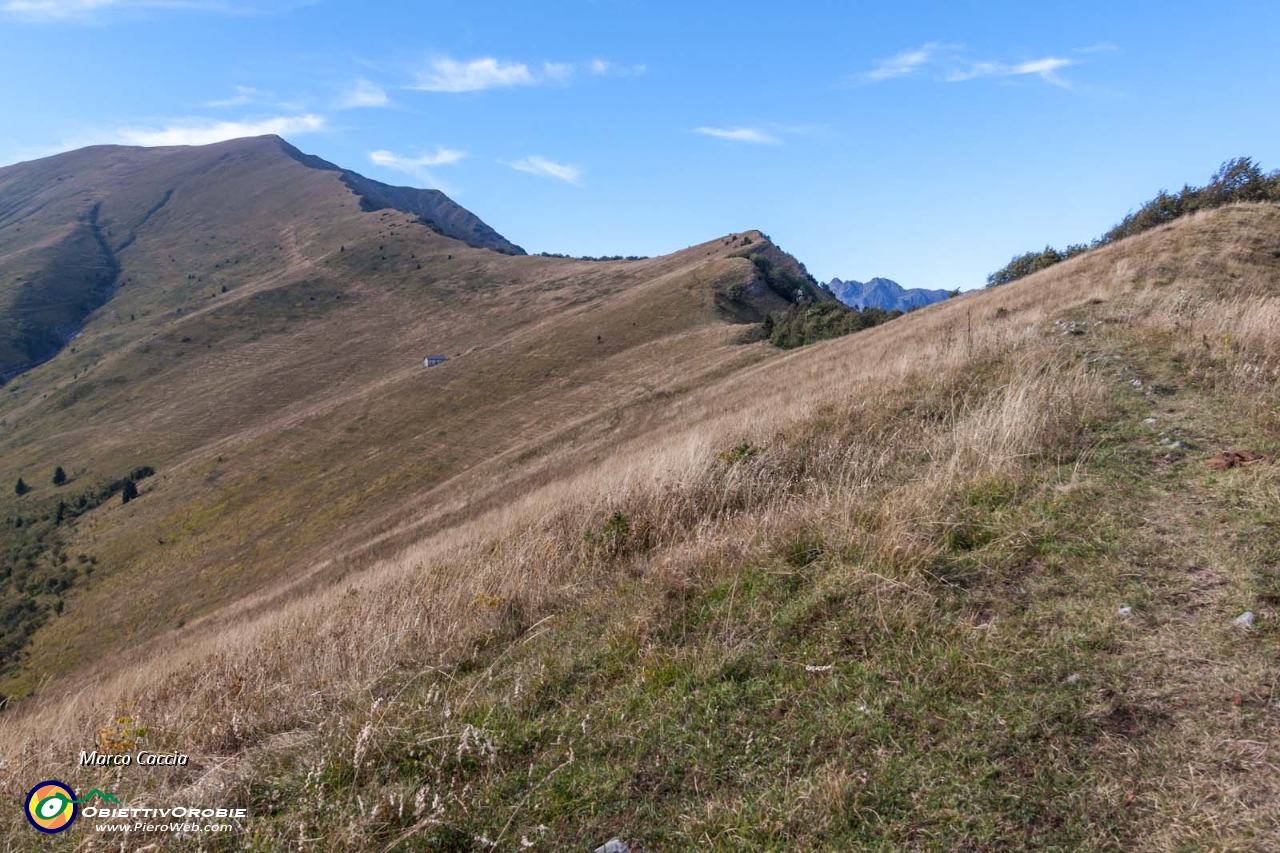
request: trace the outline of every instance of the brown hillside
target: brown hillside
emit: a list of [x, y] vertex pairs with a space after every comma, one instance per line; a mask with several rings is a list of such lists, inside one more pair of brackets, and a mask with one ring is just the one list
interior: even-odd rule
[[[1089, 253], [1005, 287], [961, 297], [849, 338], [723, 368], [688, 390], [676, 381], [585, 427], [585, 441], [471, 470], [454, 495], [456, 517], [415, 530], [420, 540], [332, 586], [252, 599], [261, 612], [227, 609], [101, 671], [104, 678], [71, 695], [56, 687], [2, 719], [6, 796], [54, 773], [88, 787], [102, 771], [69, 769], [67, 757], [107, 733], [193, 754], [192, 767], [118, 772], [112, 783], [139, 802], [230, 802], [251, 815], [214, 849], [286, 847], [307, 827], [306, 845], [347, 849], [576, 847], [618, 835], [648, 849], [734, 848], [1265, 849], [1276, 823], [1276, 613], [1277, 399], [1280, 365], [1280, 209], [1264, 205], [1224, 207]], [[1240, 447], [1264, 459], [1232, 471], [1207, 469], [1219, 449]]]
[[[1280, 206], [1240, 205], [1194, 214], [992, 290], [963, 295], [861, 333], [783, 353], [738, 341], [724, 301], [750, 298], [763, 270], [742, 252], [765, 242], [757, 231], [643, 262], [598, 264], [467, 250], [398, 214], [363, 211], [322, 205], [278, 222], [283, 268], [149, 316], [142, 334], [93, 318], [71, 350], [19, 378], [5, 405], [4, 464], [42, 472], [76, 451], [72, 483], [148, 461], [160, 470], [127, 506], [116, 499], [74, 521], [71, 547], [98, 555], [100, 569], [61, 593], [66, 608], [39, 631], [11, 688], [29, 687], [34, 673], [66, 673], [0, 714], [0, 794], [15, 802], [40, 778], [112, 789], [130, 804], [215, 803], [248, 811], [223, 835], [100, 834], [86, 821], [60, 839], [69, 849], [589, 849], [616, 835], [639, 849], [1270, 850], [1280, 822], [1280, 718], [1275, 714], [1280, 608]], [[91, 748], [190, 754], [187, 767], [82, 768], [73, 757]], [[13, 811], [0, 830], [9, 847], [31, 846], [31, 829]], [[51, 499], [47, 476], [29, 476], [37, 490], [5, 506]], [[424, 372], [423, 351], [453, 358]], [[1226, 452], [1251, 461], [1217, 471]]]
[[[10, 382], [0, 403], [0, 470], [41, 484], [58, 464], [72, 474], [73, 484], [4, 500], [12, 512], [74, 497], [80, 489], [148, 464], [160, 472], [128, 507], [114, 501], [64, 527], [66, 553], [96, 560], [94, 573], [65, 595], [63, 615], [41, 630], [3, 692], [186, 624], [254, 592], [332, 577], [507, 496], [512, 490], [592, 463], [620, 436], [644, 425], [636, 404], [676, 395], [768, 352], [766, 347], [736, 345], [739, 335], [721, 321], [728, 302], [751, 314], [785, 301], [753, 282], [759, 271], [736, 253], [754, 237], [753, 249], [777, 251], [758, 233], [719, 240], [662, 258], [632, 262], [593, 262], [510, 256], [464, 245], [395, 210], [368, 211], [336, 171], [309, 167], [279, 140], [271, 137], [190, 149], [90, 149], [0, 173], [39, 201], [1, 233], [15, 245], [48, 229], [62, 247], [83, 238], [87, 208], [118, 267], [117, 288], [58, 357]], [[64, 253], [29, 277], [41, 282], [55, 278]], [[452, 360], [428, 372], [421, 363], [426, 353], [446, 354]]]

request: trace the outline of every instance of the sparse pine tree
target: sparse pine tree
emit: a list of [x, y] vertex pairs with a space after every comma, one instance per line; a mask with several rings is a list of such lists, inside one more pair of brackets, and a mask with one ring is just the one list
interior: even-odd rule
[[30, 489], [25, 482], [22, 477], [19, 477], [15, 485], [15, 495], [21, 496], [27, 493]]
[[131, 479], [125, 481], [122, 492], [122, 503], [127, 503], [138, 497], [138, 490], [134, 481]]
[[52, 478], [52, 484], [56, 486], [60, 486], [66, 483], [67, 479], [67, 476], [62, 466], [57, 466]]

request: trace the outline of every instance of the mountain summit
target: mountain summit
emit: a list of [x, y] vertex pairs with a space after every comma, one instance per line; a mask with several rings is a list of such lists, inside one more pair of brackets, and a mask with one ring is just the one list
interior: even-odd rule
[[841, 302], [859, 310], [870, 307], [890, 311], [894, 310], [907, 311], [945, 300], [951, 295], [945, 290], [905, 289], [894, 281], [886, 278], [876, 277], [864, 283], [853, 280], [845, 281], [835, 277], [825, 285]]
[[319, 231], [331, 232], [340, 244], [357, 238], [335, 222], [344, 211], [400, 213], [413, 217], [412, 226], [504, 255], [524, 255], [525, 251], [439, 191], [386, 185], [304, 153], [272, 134], [202, 146], [131, 147], [95, 146], [0, 168], [0, 384], [51, 358], [79, 333], [92, 313], [113, 302], [120, 287], [150, 290], [159, 302], [134, 308], [177, 310], [206, 282], [234, 273], [221, 287], [298, 267], [295, 249]]

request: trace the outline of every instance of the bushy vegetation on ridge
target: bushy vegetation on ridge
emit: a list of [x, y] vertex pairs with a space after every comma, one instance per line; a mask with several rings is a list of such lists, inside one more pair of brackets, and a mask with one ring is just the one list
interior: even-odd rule
[[1004, 267], [988, 275], [987, 287], [1006, 284], [1094, 248], [1098, 248], [1167, 223], [1187, 214], [1240, 202], [1280, 201], [1280, 170], [1266, 174], [1251, 157], [1240, 157], [1224, 163], [1204, 187], [1185, 186], [1175, 194], [1161, 189], [1158, 194], [1090, 244], [1070, 244], [1062, 252], [1047, 244], [1043, 251], [1031, 251], [1016, 256]]
[[759, 327], [759, 337], [781, 348], [790, 349], [860, 331], [901, 316], [902, 312], [870, 308], [859, 310], [847, 306], [821, 287], [802, 265], [800, 277], [788, 271], [757, 251], [741, 254], [753, 263], [759, 276], [773, 293], [792, 304], [784, 310], [767, 313]]
[[886, 311], [870, 307], [860, 310], [854, 309], [838, 302], [806, 302], [782, 312], [774, 312], [765, 317], [761, 325], [762, 334], [771, 343], [783, 349], [790, 349], [818, 341], [834, 338], [873, 327], [902, 315], [901, 311]]

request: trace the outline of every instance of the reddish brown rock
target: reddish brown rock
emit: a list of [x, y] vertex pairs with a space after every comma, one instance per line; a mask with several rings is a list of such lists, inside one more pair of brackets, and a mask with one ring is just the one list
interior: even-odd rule
[[1210, 470], [1221, 471], [1245, 465], [1266, 459], [1265, 455], [1250, 450], [1234, 451], [1221, 452], [1207, 460], [1206, 465]]

